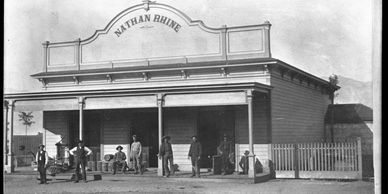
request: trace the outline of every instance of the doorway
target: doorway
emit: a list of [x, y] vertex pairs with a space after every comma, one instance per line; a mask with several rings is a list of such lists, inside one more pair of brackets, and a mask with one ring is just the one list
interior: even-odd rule
[[224, 134], [226, 134], [229, 138], [232, 143], [232, 151], [234, 151], [234, 138], [235, 136], [234, 131], [235, 118], [233, 109], [228, 107], [204, 107], [199, 110], [197, 128], [198, 126], [198, 138], [202, 146], [202, 153], [200, 163], [200, 168], [212, 168], [212, 157], [217, 154], [217, 148], [221, 141]]

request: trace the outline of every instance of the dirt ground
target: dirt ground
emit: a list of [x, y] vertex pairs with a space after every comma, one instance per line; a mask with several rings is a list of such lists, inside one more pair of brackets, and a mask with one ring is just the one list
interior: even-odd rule
[[74, 183], [64, 179], [50, 180], [48, 185], [39, 185], [37, 180], [31, 176], [5, 176], [3, 181], [4, 183], [4, 193], [9, 194], [13, 193], [18, 194], [29, 193], [27, 194], [42, 193], [69, 194], [74, 193], [110, 193], [114, 194], [121, 193], [244, 193], [267, 194], [327, 194], [331, 193], [342, 194], [370, 194], [374, 193], [373, 182], [359, 181], [345, 181], [309, 180], [283, 179], [276, 179], [261, 183], [254, 184], [248, 183], [235, 183], [231, 181], [190, 178], [174, 178], [138, 177], [115, 177], [108, 180], [100, 180], [96, 181], [90, 180], [86, 183], [81, 182]]

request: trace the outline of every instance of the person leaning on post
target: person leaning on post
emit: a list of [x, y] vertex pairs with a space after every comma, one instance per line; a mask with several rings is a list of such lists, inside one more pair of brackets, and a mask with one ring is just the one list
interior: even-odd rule
[[78, 183], [79, 179], [79, 172], [81, 167], [82, 173], [82, 177], [85, 183], [87, 182], [86, 179], [86, 172], [85, 168], [87, 160], [87, 156], [89, 156], [92, 152], [88, 147], [84, 146], [84, 142], [81, 140], [78, 141], [78, 146], [70, 150], [69, 153], [74, 156], [76, 165], [75, 174], [75, 183]]
[[195, 176], [199, 178], [200, 176], [200, 169], [199, 162], [202, 152], [202, 148], [200, 143], [198, 142], [197, 137], [198, 136], [192, 136], [192, 138], [193, 142], [191, 143], [188, 155], [188, 159], [192, 158], [191, 159], [192, 167], [192, 173], [191, 177], [193, 177]]
[[[165, 177], [169, 177], [170, 175], [170, 171], [171, 169], [172, 173], [173, 174], [174, 174], [173, 159], [173, 153], [171, 143], [168, 141], [171, 139], [170, 136], [166, 136], [162, 137], [162, 143], [160, 147], [159, 154], [159, 159], [163, 159], [163, 168], [165, 173], [166, 173]], [[168, 162], [170, 163], [170, 170], [169, 169], [168, 166]]]
[[44, 149], [45, 146], [42, 144], [40, 145], [39, 146], [39, 150], [36, 155], [36, 161], [38, 166], [38, 170], [40, 175], [40, 183], [38, 184], [47, 184], [46, 174], [46, 170], [48, 162], [48, 154]]

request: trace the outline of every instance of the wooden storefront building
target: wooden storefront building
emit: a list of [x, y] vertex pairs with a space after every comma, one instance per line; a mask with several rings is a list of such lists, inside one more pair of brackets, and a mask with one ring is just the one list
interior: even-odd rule
[[[44, 141], [48, 152], [54, 154], [58, 137], [62, 136], [62, 143], [74, 147], [76, 139], [83, 139], [88, 147], [92, 147], [99, 152], [101, 158], [106, 154], [115, 152], [116, 145], [122, 145], [127, 153], [131, 142], [130, 136], [134, 134], [138, 135], [147, 153], [148, 167], [158, 167], [161, 174], [161, 161], [156, 158], [162, 135], [171, 135], [174, 153], [174, 163], [178, 164], [181, 170], [190, 170], [191, 166], [187, 156], [192, 135], [197, 135], [203, 146], [203, 158], [214, 155], [223, 134], [227, 134], [234, 146], [236, 161], [247, 149], [264, 163], [268, 159], [269, 143], [289, 143], [300, 142], [309, 138], [314, 139], [324, 139], [324, 118], [333, 93], [339, 87], [331, 86], [329, 82], [301, 70], [271, 56], [270, 43], [270, 32], [271, 24], [267, 22], [256, 25], [212, 28], [207, 26], [201, 21], [193, 20], [180, 11], [170, 6], [154, 2], [146, 2], [130, 7], [122, 11], [109, 22], [104, 29], [98, 30], [89, 38], [63, 42], [43, 42], [44, 60], [43, 70], [31, 76], [42, 83], [42, 91], [33, 93], [20, 93], [6, 94], [5, 120], [9, 123], [4, 131], [8, 146], [12, 144], [13, 122], [18, 111], [29, 111], [40, 112], [43, 116], [43, 129], [47, 131]], [[6, 169], [10, 169], [10, 152], [6, 152]], [[204, 158], [201, 167], [210, 168], [212, 163]]]

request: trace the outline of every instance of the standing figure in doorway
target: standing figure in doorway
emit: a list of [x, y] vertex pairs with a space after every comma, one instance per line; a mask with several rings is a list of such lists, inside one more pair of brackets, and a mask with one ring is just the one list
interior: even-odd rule
[[136, 135], [133, 135], [132, 138], [133, 138], [133, 142], [131, 146], [131, 155], [134, 166], [135, 172], [135, 174], [138, 174], [140, 170], [140, 174], [143, 174], [142, 161], [142, 146], [140, 142], [138, 140]]
[[127, 167], [127, 164], [125, 160], [126, 160], [126, 156], [124, 152], [122, 152], [123, 147], [119, 145], [119, 146], [115, 149], [119, 151], [117, 152], [116, 152], [113, 159], [114, 159], [113, 166], [113, 175], [115, 175], [117, 170], [117, 166], [120, 165], [122, 166], [122, 173], [125, 174], [125, 171]]
[[[159, 155], [159, 159], [163, 159], [163, 168], [165, 173], [165, 177], [169, 177], [170, 175], [170, 171], [171, 169], [172, 173], [173, 174], [174, 174], [173, 159], [173, 153], [171, 143], [169, 142], [170, 140], [170, 136], [165, 136], [161, 138], [163, 142], [161, 146], [160, 145]], [[168, 162], [170, 163], [170, 170], [169, 169], [168, 166]]]
[[229, 142], [226, 134], [224, 134], [223, 139], [223, 140], [217, 148], [218, 152], [221, 156], [222, 166], [221, 164], [222, 175], [224, 175], [228, 173], [229, 171], [229, 154], [230, 154], [232, 150], [232, 146], [230, 140]]
[[202, 150], [200, 142], [198, 142], [197, 137], [198, 136], [193, 136], [192, 138], [193, 142], [191, 143], [190, 148], [188, 155], [188, 159], [192, 158], [191, 159], [192, 167], [192, 173], [191, 177], [193, 177], [195, 176], [199, 178], [200, 176], [200, 169], [199, 162], [202, 152]]
[[78, 146], [70, 150], [69, 153], [74, 156], [76, 165], [75, 174], [75, 183], [78, 183], [79, 179], [80, 169], [81, 167], [82, 173], [82, 177], [85, 183], [86, 183], [86, 172], [85, 168], [87, 161], [87, 156], [88, 156], [93, 153], [92, 152], [88, 147], [84, 146], [84, 142], [81, 140], [78, 141]]
[[39, 144], [39, 150], [36, 155], [36, 161], [38, 166], [38, 170], [40, 174], [40, 184], [47, 184], [46, 174], [46, 170], [48, 162], [48, 155], [46, 151], [44, 149], [45, 146], [41, 144], [40, 146]]

